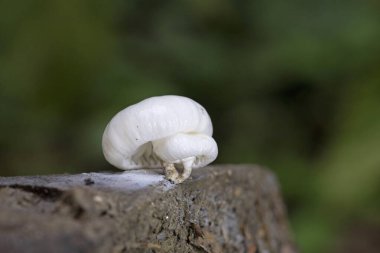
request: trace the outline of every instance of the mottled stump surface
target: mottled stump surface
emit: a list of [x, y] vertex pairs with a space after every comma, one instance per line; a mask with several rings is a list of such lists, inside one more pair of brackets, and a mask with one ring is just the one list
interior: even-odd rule
[[87, 173], [76, 175], [35, 176], [21, 177], [0, 177], [0, 252], [56, 253], [137, 252], [203, 252], [291, 253], [296, 252], [292, 242], [288, 227], [286, 213], [276, 178], [271, 172], [252, 165], [220, 165], [194, 170], [191, 178], [182, 184], [174, 185], [163, 178], [161, 171], [151, 170], [136, 170], [123, 173]]

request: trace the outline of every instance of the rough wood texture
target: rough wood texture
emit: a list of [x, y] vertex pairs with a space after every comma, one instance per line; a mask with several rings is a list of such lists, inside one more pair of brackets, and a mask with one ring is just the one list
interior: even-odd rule
[[130, 171], [123, 173], [93, 173], [74, 175], [19, 177], [0, 178], [0, 252], [56, 253], [103, 252], [204, 252], [291, 253], [296, 252], [289, 233], [285, 211], [276, 179], [272, 173], [251, 165], [225, 165], [205, 167], [194, 171], [191, 179], [180, 185], [174, 185], [165, 180], [159, 171], [148, 170]]

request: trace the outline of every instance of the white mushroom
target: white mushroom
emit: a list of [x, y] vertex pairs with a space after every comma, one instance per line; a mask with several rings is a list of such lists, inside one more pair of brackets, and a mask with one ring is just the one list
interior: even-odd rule
[[[216, 141], [211, 137], [213, 130], [211, 120], [207, 112], [201, 105], [189, 98], [179, 96], [170, 95], [166, 96], [152, 97], [128, 107], [116, 114], [109, 123], [104, 131], [102, 143], [103, 151], [106, 160], [117, 168], [124, 169], [150, 168], [165, 167], [166, 178], [175, 183], [181, 183], [190, 176], [192, 168], [204, 167], [216, 159], [218, 151]], [[176, 170], [182, 168], [182, 174]]]

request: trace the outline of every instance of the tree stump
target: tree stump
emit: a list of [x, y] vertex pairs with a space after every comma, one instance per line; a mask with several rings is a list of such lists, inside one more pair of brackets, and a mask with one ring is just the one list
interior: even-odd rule
[[75, 175], [36, 176], [18, 177], [0, 177], [0, 252], [63, 253], [174, 252], [218, 253], [223, 252], [271, 253], [296, 253], [288, 227], [286, 214], [279, 188], [275, 176], [267, 170], [251, 165], [217, 165], [194, 170], [190, 179], [179, 185], [172, 184], [165, 180], [160, 170], [133, 170], [120, 173], [86, 173]]

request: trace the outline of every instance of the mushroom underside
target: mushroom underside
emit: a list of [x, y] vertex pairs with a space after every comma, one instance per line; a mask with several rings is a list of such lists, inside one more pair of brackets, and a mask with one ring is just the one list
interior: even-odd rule
[[178, 159], [174, 161], [168, 161], [158, 156], [154, 151], [152, 142], [147, 142], [139, 148], [135, 154], [129, 160], [130, 164], [132, 164], [134, 168], [151, 168], [149, 169], [158, 168], [164, 168], [165, 178], [176, 184], [181, 183], [187, 179], [191, 175], [192, 168], [197, 167], [201, 164], [204, 159], [204, 156], [192, 157], [187, 157], [182, 159]]
[[142, 145], [130, 159], [129, 159], [135, 168], [142, 167], [153, 168], [164, 167], [166, 178], [175, 183], [180, 183], [187, 179], [190, 176], [192, 168], [202, 167], [215, 159], [217, 151], [216, 144], [212, 137], [201, 134], [188, 134], [180, 133], [168, 137], [153, 141], [148, 142]]

